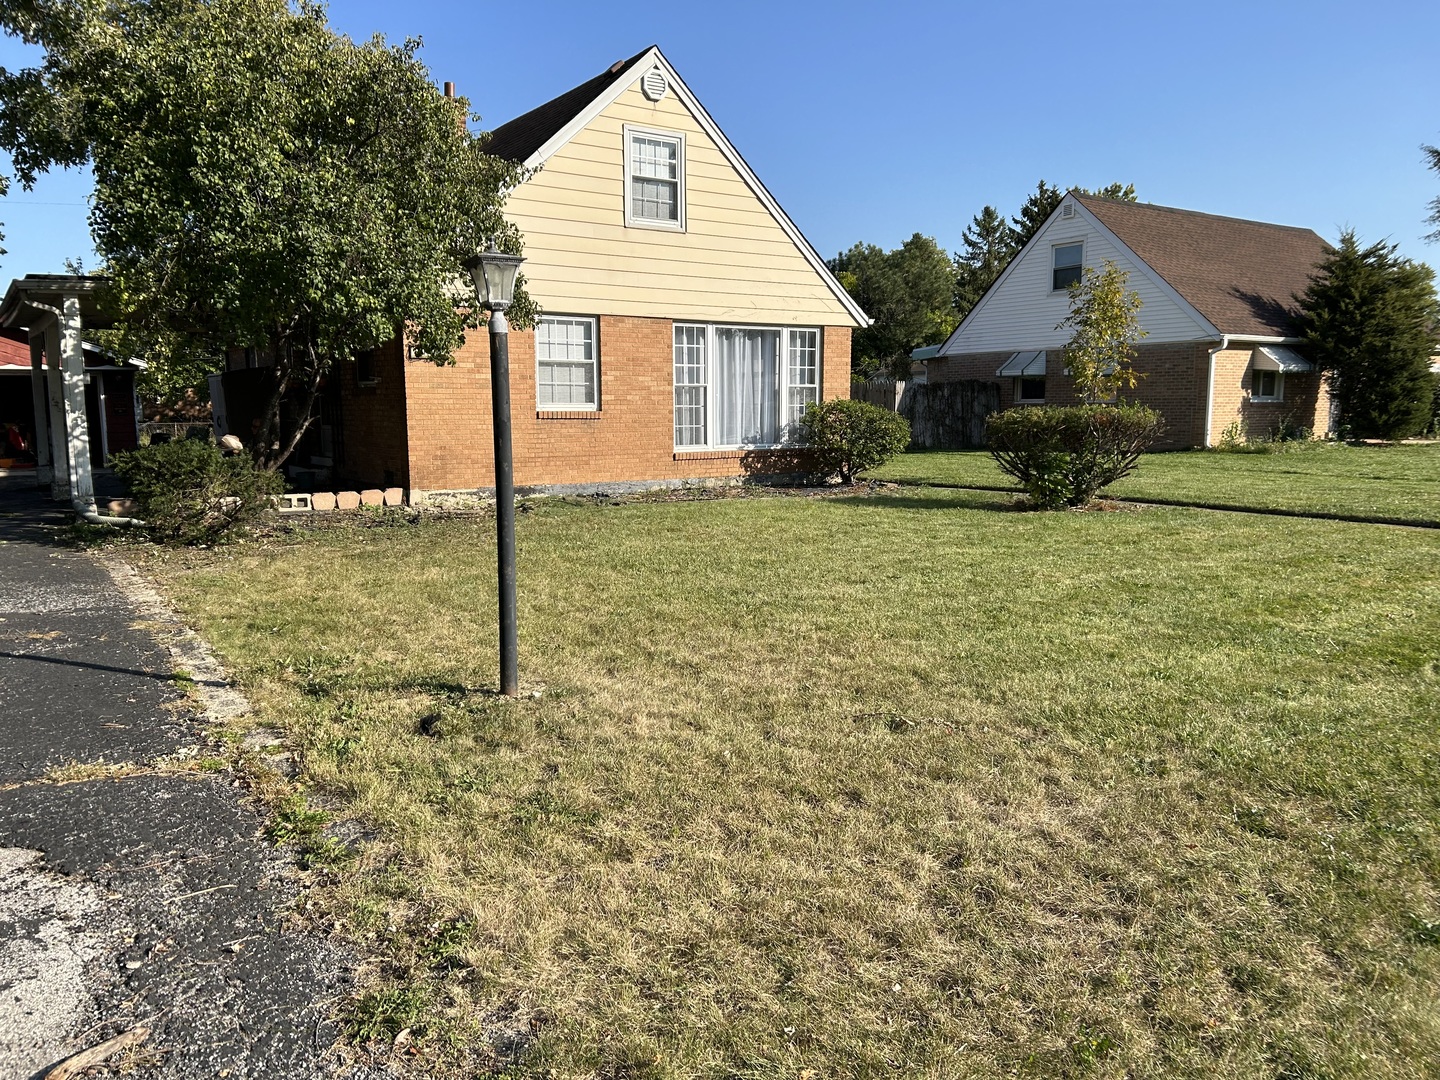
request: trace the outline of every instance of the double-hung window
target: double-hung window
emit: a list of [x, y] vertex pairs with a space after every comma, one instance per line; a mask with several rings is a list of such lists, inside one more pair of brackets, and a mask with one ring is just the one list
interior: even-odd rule
[[1073, 283], [1079, 282], [1082, 278], [1084, 246], [1083, 241], [1057, 245], [1052, 248], [1052, 291], [1064, 291]]
[[625, 216], [626, 226], [658, 228], [683, 231], [685, 227], [684, 136], [680, 133], [648, 130], [625, 125], [624, 132], [626, 163]]
[[674, 328], [674, 423], [676, 448], [733, 448], [778, 446], [797, 437], [797, 426], [806, 406], [819, 400], [821, 362], [818, 329], [736, 327], [677, 323]]
[[537, 322], [535, 332], [537, 359], [537, 406], [540, 410], [591, 411], [598, 409], [598, 370], [596, 346], [596, 322], [594, 318], [545, 316]]

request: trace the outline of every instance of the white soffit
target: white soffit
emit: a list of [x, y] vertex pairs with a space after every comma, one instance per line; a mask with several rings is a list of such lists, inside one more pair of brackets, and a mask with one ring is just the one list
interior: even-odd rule
[[1042, 351], [1015, 352], [1004, 365], [997, 371], [997, 377], [1042, 376], [1046, 374], [1046, 353]]
[[1277, 345], [1268, 345], [1255, 348], [1252, 352], [1252, 365], [1254, 370], [1298, 373], [1314, 371], [1314, 364], [1289, 347]]

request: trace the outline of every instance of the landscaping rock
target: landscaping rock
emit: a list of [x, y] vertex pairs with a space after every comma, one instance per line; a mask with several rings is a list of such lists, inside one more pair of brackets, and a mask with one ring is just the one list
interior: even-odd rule
[[378, 489], [365, 489], [360, 492], [361, 505], [378, 507], [383, 505], [384, 501], [384, 495], [382, 491]]
[[316, 492], [311, 495], [311, 506], [314, 511], [333, 511], [337, 505], [337, 499], [335, 493], [325, 492]]
[[361, 502], [361, 498], [358, 492], [352, 491], [341, 491], [336, 494], [337, 508], [341, 510], [353, 510], [358, 508]]
[[403, 489], [398, 487], [392, 487], [384, 490], [383, 495], [384, 505], [388, 507], [395, 507], [403, 505], [404, 501], [404, 496]]

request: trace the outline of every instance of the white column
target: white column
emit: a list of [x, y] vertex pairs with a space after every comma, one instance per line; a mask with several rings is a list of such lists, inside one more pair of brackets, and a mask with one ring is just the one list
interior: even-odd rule
[[44, 343], [47, 407], [52, 466], [51, 485], [52, 497], [61, 501], [68, 500], [70, 489], [70, 449], [66, 434], [67, 430], [62, 378], [59, 360], [60, 340], [58, 325], [54, 317], [47, 316], [41, 327]]
[[79, 300], [77, 296], [67, 296], [64, 300], [62, 313], [56, 331], [62, 376], [66, 433], [69, 453], [68, 467], [70, 498], [74, 503], [94, 501], [94, 490], [90, 459], [90, 444], [86, 412], [82, 331]]
[[44, 367], [44, 351], [43, 336], [36, 335], [29, 338], [31, 362], [33, 413], [34, 417], [32, 449], [37, 460], [36, 485], [51, 483], [53, 474], [51, 448], [51, 426], [49, 420], [49, 402], [46, 387], [46, 373]]

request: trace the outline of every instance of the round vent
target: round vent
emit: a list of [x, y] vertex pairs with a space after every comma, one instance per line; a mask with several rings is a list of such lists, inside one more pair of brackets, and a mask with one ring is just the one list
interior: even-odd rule
[[668, 88], [667, 81], [662, 71], [656, 68], [645, 75], [641, 83], [642, 92], [647, 99], [653, 102], [658, 101], [664, 96]]

